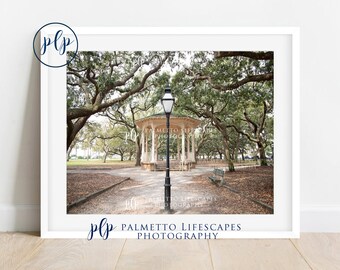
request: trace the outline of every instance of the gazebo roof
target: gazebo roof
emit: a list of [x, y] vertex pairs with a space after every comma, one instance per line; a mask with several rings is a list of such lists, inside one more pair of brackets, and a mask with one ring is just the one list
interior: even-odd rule
[[[187, 129], [196, 128], [201, 122], [201, 121], [192, 117], [179, 114], [172, 113], [170, 117], [170, 131], [174, 133], [180, 132], [180, 129], [184, 128]], [[138, 128], [142, 129], [149, 128], [154, 128], [159, 131], [166, 128], [166, 117], [165, 113], [157, 113], [159, 114], [154, 114], [147, 117], [136, 120], [136, 124]]]

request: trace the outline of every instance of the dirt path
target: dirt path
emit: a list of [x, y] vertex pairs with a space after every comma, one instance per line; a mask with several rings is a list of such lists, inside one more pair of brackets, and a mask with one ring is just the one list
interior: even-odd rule
[[[145, 171], [139, 168], [126, 168], [110, 171], [90, 171], [93, 173], [104, 173], [122, 177], [130, 177], [131, 179], [80, 205], [71, 209], [69, 214], [157, 214], [161, 213], [164, 206], [164, 180], [165, 172], [151, 172]], [[225, 188], [215, 186], [208, 180], [207, 175], [211, 172], [211, 168], [205, 167], [200, 167], [188, 172], [181, 172], [177, 171], [171, 172], [171, 188], [172, 202], [171, 206], [174, 210], [176, 214], [267, 214], [266, 210], [250, 201], [246, 200], [241, 196], [232, 192]], [[84, 171], [80, 170], [73, 170], [68, 173], [90, 173], [89, 170]]]

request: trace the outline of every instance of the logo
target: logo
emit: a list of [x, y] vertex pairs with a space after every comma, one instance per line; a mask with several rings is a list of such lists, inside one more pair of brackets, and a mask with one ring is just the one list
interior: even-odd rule
[[[70, 27], [63, 23], [57, 22], [51, 22], [41, 27], [36, 33], [33, 40], [33, 50], [36, 57], [41, 63], [49, 67], [56, 68], [65, 66], [69, 63], [75, 58], [78, 51], [78, 39], [76, 34]], [[40, 32], [40, 43], [37, 39], [39, 35]], [[66, 54], [69, 52], [69, 55]]]
[[115, 230], [117, 226], [113, 226], [113, 224], [107, 222], [107, 218], [102, 218], [99, 224], [98, 225], [96, 224], [91, 223], [91, 227], [87, 238], [88, 240], [92, 240], [93, 237], [96, 232], [98, 232], [100, 237], [102, 237], [102, 239], [107, 240], [109, 237], [110, 232]]

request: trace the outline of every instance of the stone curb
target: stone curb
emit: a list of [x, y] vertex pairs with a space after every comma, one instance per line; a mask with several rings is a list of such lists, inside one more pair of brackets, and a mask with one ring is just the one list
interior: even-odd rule
[[72, 208], [79, 205], [84, 203], [89, 200], [95, 197], [112, 188], [130, 179], [130, 177], [127, 177], [121, 181], [110, 186], [95, 192], [83, 197], [82, 197], [69, 205], [67, 205], [67, 212]]
[[260, 201], [254, 199], [250, 197], [244, 195], [239, 191], [232, 188], [226, 184], [224, 184], [223, 187], [224, 187], [231, 191], [232, 192], [236, 193], [245, 198], [265, 208], [271, 211], [272, 215], [274, 211], [274, 209], [272, 207]]

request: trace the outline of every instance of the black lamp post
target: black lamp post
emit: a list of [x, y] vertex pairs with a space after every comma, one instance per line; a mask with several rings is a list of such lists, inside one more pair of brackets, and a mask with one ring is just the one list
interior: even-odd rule
[[170, 173], [170, 161], [169, 144], [170, 136], [169, 132], [170, 126], [170, 117], [175, 99], [174, 98], [171, 93], [171, 89], [168, 83], [165, 89], [165, 93], [161, 101], [166, 117], [167, 140], [166, 149], [166, 170], [165, 185], [164, 183], [165, 190], [164, 207], [165, 211], [170, 212], [171, 206], [171, 194]]

